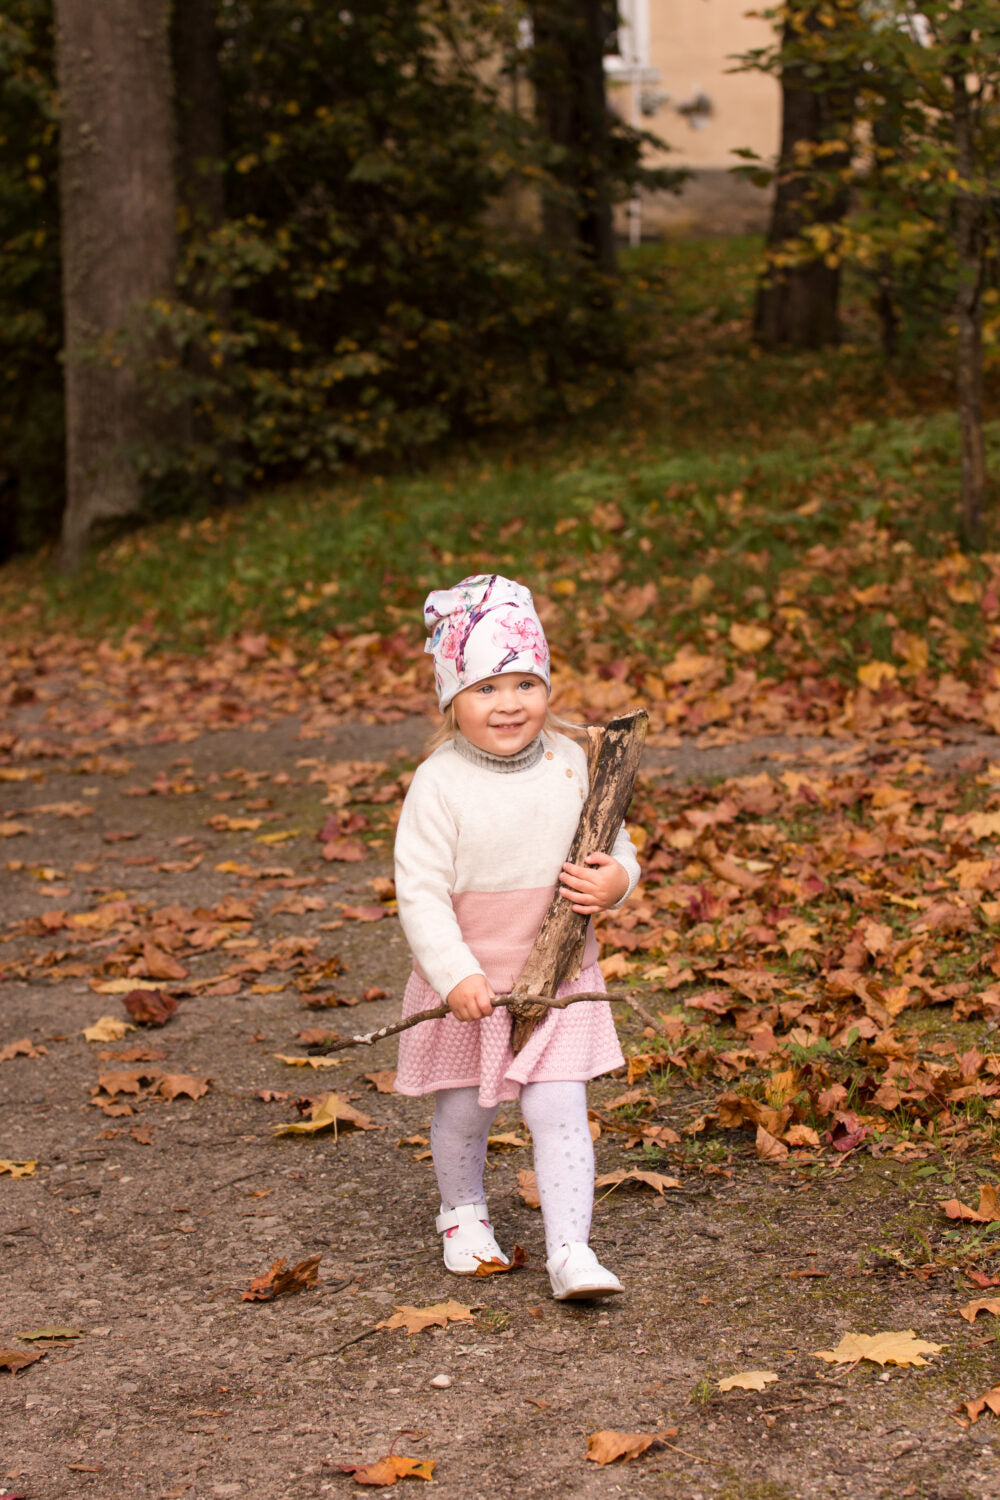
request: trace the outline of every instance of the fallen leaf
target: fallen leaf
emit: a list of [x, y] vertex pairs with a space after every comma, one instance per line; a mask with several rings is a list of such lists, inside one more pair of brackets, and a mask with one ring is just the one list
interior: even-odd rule
[[921, 1355], [940, 1353], [943, 1347], [919, 1339], [912, 1329], [895, 1332], [882, 1332], [874, 1336], [846, 1333], [835, 1350], [814, 1351], [814, 1356], [830, 1363], [853, 1364], [864, 1358], [882, 1366], [886, 1364], [924, 1366], [928, 1363]]
[[385, 1069], [376, 1072], [364, 1074], [366, 1080], [370, 1082], [374, 1089], [379, 1093], [390, 1094], [394, 1093], [394, 1083], [396, 1075], [396, 1069]]
[[733, 622], [729, 631], [729, 639], [738, 652], [745, 653], [756, 653], [764, 649], [772, 639], [772, 632], [765, 626], [758, 624], [742, 624]]
[[154, 1027], [160, 1027], [166, 1024], [177, 1009], [177, 1000], [159, 990], [142, 988], [131, 991], [123, 996], [123, 1005], [134, 1022]]
[[358, 1484], [379, 1486], [393, 1485], [398, 1479], [412, 1477], [431, 1481], [436, 1460], [422, 1460], [402, 1455], [389, 1454], [369, 1465], [358, 1466], [347, 1464], [338, 1465], [341, 1472], [351, 1475]]
[[781, 1141], [765, 1129], [763, 1125], [758, 1125], [756, 1134], [755, 1145], [756, 1153], [760, 1159], [770, 1162], [785, 1162], [789, 1155], [789, 1148]]
[[121, 1070], [102, 1072], [98, 1074], [98, 1088], [113, 1098], [120, 1093], [139, 1095], [146, 1086], [157, 1081], [161, 1075], [156, 1071], [147, 1069], [137, 1069], [128, 1071]]
[[273, 1128], [276, 1135], [313, 1133], [332, 1127], [336, 1128], [341, 1125], [362, 1130], [380, 1129], [370, 1117], [355, 1109], [338, 1093], [328, 1093], [314, 1104], [308, 1120], [283, 1124]]
[[33, 1175], [37, 1166], [37, 1160], [19, 1161], [0, 1159], [0, 1175], [8, 1175], [14, 1178], [25, 1178]]
[[629, 1169], [619, 1168], [596, 1179], [594, 1187], [616, 1187], [628, 1181], [636, 1181], [651, 1188], [662, 1197], [665, 1189], [678, 1189], [682, 1187], [680, 1180], [651, 1171], [643, 1170], [636, 1166]]
[[117, 978], [106, 981], [91, 981], [91, 987], [95, 993], [103, 995], [123, 995], [138, 989], [145, 989], [158, 990], [161, 986], [153, 979]]
[[29, 835], [33, 832], [32, 828], [27, 825], [13, 821], [0, 821], [0, 838], [9, 838], [21, 835]]
[[515, 1132], [509, 1132], [488, 1136], [488, 1147], [503, 1149], [515, 1149], [526, 1148], [529, 1144], [529, 1140], [519, 1135]]
[[1000, 1186], [981, 1185], [978, 1209], [973, 1209], [956, 1199], [938, 1202], [948, 1218], [980, 1223], [1000, 1222]]
[[402, 1328], [411, 1335], [435, 1326], [446, 1328], [450, 1323], [474, 1321], [471, 1308], [451, 1299], [446, 1303], [440, 1303], [421, 1308], [405, 1305], [397, 1305], [395, 1313], [388, 1319], [378, 1323], [377, 1328], [391, 1330]]
[[104, 1043], [121, 1040], [129, 1031], [136, 1029], [134, 1025], [119, 1018], [108, 1016], [104, 1016], [92, 1025], [84, 1029], [83, 1035], [86, 1041]]
[[196, 1100], [208, 1092], [212, 1079], [206, 1078], [199, 1078], [192, 1075], [172, 1074], [161, 1077], [154, 1092], [169, 1101], [184, 1096]]
[[43, 1046], [35, 1046], [30, 1039], [26, 1037], [11, 1043], [0, 1049], [0, 1062], [8, 1061], [20, 1056], [31, 1058], [36, 1058], [47, 1054], [47, 1049]]
[[20, 1370], [36, 1362], [45, 1357], [45, 1351], [38, 1353], [21, 1350], [6, 1349], [0, 1348], [0, 1369], [5, 1369], [15, 1374]]
[[514, 1245], [509, 1261], [505, 1262], [496, 1257], [488, 1260], [480, 1260], [472, 1276], [482, 1278], [494, 1275], [508, 1273], [519, 1269], [528, 1263], [528, 1256], [521, 1246]]
[[293, 1294], [314, 1288], [318, 1285], [318, 1269], [322, 1258], [321, 1254], [316, 1254], [288, 1268], [284, 1257], [275, 1261], [268, 1271], [252, 1281], [248, 1289], [242, 1293], [241, 1302], [271, 1301], [280, 1296]]
[[84, 1331], [64, 1326], [47, 1325], [36, 1329], [17, 1333], [17, 1338], [27, 1342], [73, 1339], [79, 1339], [85, 1337]]
[[736, 1374], [718, 1381], [718, 1390], [723, 1391], [729, 1391], [735, 1389], [758, 1391], [763, 1391], [768, 1384], [778, 1380], [778, 1375], [774, 1372], [759, 1370], [753, 1370]]
[[369, 923], [378, 921], [391, 915], [390, 911], [382, 906], [369, 905], [365, 906], [343, 906], [341, 910], [342, 916], [346, 919]]
[[974, 1300], [965, 1306], [958, 1309], [960, 1317], [973, 1324], [979, 1312], [987, 1312], [991, 1314], [1000, 1316], [1000, 1298], [980, 1298]]
[[150, 942], [145, 942], [142, 948], [141, 968], [138, 969], [139, 974], [152, 980], [177, 980], [187, 978], [188, 970], [169, 953]]
[[524, 1202], [529, 1208], [540, 1209], [540, 1201], [538, 1193], [536, 1179], [534, 1171], [530, 1169], [520, 1169], [517, 1173], [517, 1178], [520, 1194]]
[[857, 676], [860, 683], [871, 690], [876, 691], [886, 683], [896, 680], [898, 673], [896, 666], [892, 663], [880, 660], [874, 660], [857, 668]]
[[360, 839], [343, 838], [327, 841], [321, 848], [321, 856], [328, 861], [351, 862], [360, 862], [365, 858], [366, 850], [364, 845]]
[[970, 1424], [974, 1424], [985, 1409], [989, 1410], [995, 1415], [1000, 1416], [1000, 1386], [995, 1386], [981, 1396], [969, 1402], [963, 1403], [964, 1408], [968, 1414]]
[[343, 1066], [343, 1060], [323, 1057], [295, 1055], [273, 1054], [276, 1059], [289, 1066], [305, 1067], [318, 1070]]
[[599, 1430], [589, 1435], [586, 1459], [603, 1466], [619, 1459], [627, 1462], [637, 1458], [659, 1440], [657, 1434], [628, 1433], [611, 1430]]

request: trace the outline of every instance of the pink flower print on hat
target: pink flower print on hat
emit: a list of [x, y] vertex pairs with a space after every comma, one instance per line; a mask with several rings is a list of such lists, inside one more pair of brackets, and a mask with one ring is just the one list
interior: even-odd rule
[[443, 711], [458, 692], [488, 677], [511, 671], [532, 672], [550, 686], [550, 660], [546, 639], [529, 590], [517, 582], [496, 574], [471, 576], [450, 589], [433, 591], [425, 600], [424, 617], [431, 636], [424, 649], [433, 656], [439, 703]]

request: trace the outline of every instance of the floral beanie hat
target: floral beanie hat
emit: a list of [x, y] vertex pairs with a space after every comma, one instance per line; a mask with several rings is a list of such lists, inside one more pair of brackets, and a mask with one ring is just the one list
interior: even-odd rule
[[550, 658], [547, 642], [529, 590], [515, 581], [495, 574], [468, 577], [452, 588], [430, 592], [424, 604], [424, 618], [430, 637], [424, 648], [433, 658], [439, 704], [442, 712], [459, 692], [489, 677], [511, 671], [537, 674], [550, 688]]

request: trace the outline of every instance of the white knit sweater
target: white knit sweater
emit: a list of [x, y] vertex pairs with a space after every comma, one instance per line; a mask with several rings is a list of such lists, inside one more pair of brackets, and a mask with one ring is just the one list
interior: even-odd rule
[[[564, 736], [543, 734], [534, 746], [505, 762], [477, 751], [464, 740], [450, 741], [434, 752], [416, 771], [401, 813], [395, 846], [396, 886], [400, 919], [417, 967], [442, 998], [466, 976], [483, 972], [499, 994], [510, 989], [527, 959], [573, 839], [588, 786], [585, 751]], [[636, 852], [623, 826], [611, 852], [629, 876], [629, 894], [640, 877]], [[596, 960], [597, 948], [591, 928], [582, 966]]]

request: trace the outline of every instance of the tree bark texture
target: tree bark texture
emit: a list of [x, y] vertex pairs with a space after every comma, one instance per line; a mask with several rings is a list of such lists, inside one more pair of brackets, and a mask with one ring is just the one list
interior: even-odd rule
[[613, 270], [615, 262], [610, 184], [610, 137], [604, 66], [605, 45], [616, 24], [617, 10], [605, 0], [529, 0], [533, 40], [530, 74], [535, 93], [537, 115], [547, 138], [560, 155], [553, 172], [561, 190], [543, 197], [543, 221], [547, 239], [559, 248], [580, 247], [602, 269]]
[[[646, 712], [641, 711], [612, 720], [605, 731], [598, 751], [590, 755], [589, 790], [567, 860], [580, 863], [591, 851], [609, 853], [627, 812], [631, 799], [648, 723]], [[512, 1044], [515, 1054], [523, 1048], [539, 1021], [547, 1015], [547, 1007], [530, 1004], [531, 996], [555, 995], [560, 985], [577, 973], [585, 946], [589, 918], [574, 912], [570, 903], [556, 892], [525, 965], [510, 994], [529, 1003], [509, 1006], [513, 1017]]]
[[[774, 201], [766, 246], [767, 257], [794, 241], [808, 225], [835, 225], [844, 218], [848, 204], [847, 187], [818, 189], [808, 167], [804, 170], [798, 155], [802, 148], [836, 138], [847, 138], [853, 116], [853, 95], [848, 87], [813, 88], [801, 61], [788, 61], [782, 70], [782, 130]], [[839, 309], [840, 267], [819, 256], [802, 264], [790, 266], [768, 265], [758, 289], [753, 326], [754, 341], [765, 347], [819, 348], [839, 342]], [[783, 29], [782, 50], [792, 50], [802, 34], [821, 31], [815, 7], [798, 2]], [[848, 167], [850, 158], [849, 149], [822, 156], [824, 175]]]
[[[959, 61], [951, 72], [953, 137], [959, 184], [956, 206], [954, 235], [958, 270], [958, 286], [956, 299], [957, 351], [956, 379], [961, 443], [961, 486], [960, 527], [964, 543], [975, 550], [982, 546], [986, 471], [982, 408], [982, 264], [981, 259], [982, 205], [972, 183], [974, 168], [972, 104], [965, 70]], [[959, 59], [968, 44], [968, 35], [958, 49]]]
[[173, 114], [169, 37], [170, 0], [56, 0], [58, 82], [62, 109], [60, 158], [67, 448], [67, 495], [62, 540], [64, 565], [77, 565], [95, 521], [131, 515], [140, 508], [140, 485], [130, 450], [141, 438], [148, 421], [133, 358], [119, 352], [112, 361], [100, 356], [118, 337], [136, 331], [136, 308], [173, 290], [176, 241]]

